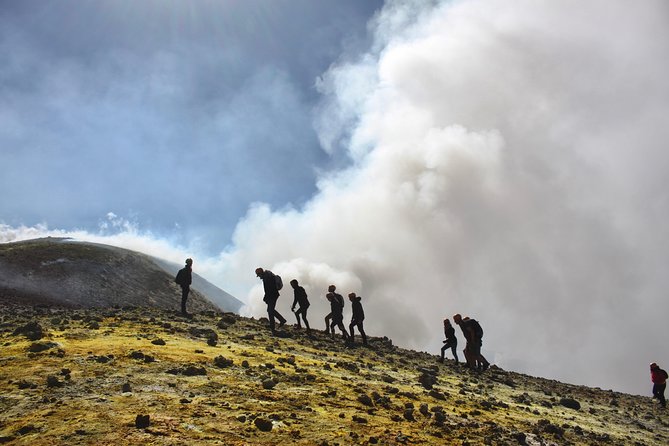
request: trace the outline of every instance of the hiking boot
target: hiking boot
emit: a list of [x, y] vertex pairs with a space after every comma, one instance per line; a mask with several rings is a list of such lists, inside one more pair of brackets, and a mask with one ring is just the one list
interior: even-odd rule
[[278, 325], [278, 328], [280, 328], [284, 326], [286, 322], [285, 318], [284, 320], [280, 321]]

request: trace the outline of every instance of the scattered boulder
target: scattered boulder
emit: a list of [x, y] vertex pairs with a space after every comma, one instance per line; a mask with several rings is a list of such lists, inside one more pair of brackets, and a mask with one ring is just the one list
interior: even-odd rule
[[418, 370], [422, 373], [421, 374], [418, 379], [418, 381], [426, 390], [431, 390], [437, 382], [436, 372], [430, 369], [422, 368]]
[[123, 393], [128, 393], [132, 391], [131, 389], [131, 385], [129, 383], [125, 383], [122, 385], [122, 389], [121, 389]]
[[57, 376], [53, 375], [49, 375], [48, 377], [47, 375], [46, 383], [47, 387], [53, 388], [56, 387], [61, 387], [64, 383], [60, 381]]
[[254, 420], [254, 424], [260, 431], [267, 432], [271, 431], [273, 427], [273, 424], [271, 420], [268, 420], [264, 418], [259, 417]]
[[203, 367], [199, 367], [191, 365], [190, 365], [181, 371], [182, 374], [186, 376], [206, 376], [207, 374], [206, 369]]
[[262, 387], [267, 390], [270, 390], [274, 388], [277, 384], [273, 379], [269, 378], [268, 379], [264, 379], [262, 382]]
[[357, 398], [357, 401], [367, 406], [373, 406], [374, 404], [372, 400], [369, 395], [362, 393], [364, 394], [360, 394]]
[[32, 341], [36, 341], [40, 339], [44, 336], [44, 331], [42, 327], [37, 321], [32, 321], [14, 330], [13, 335], [24, 335], [27, 339]]
[[560, 403], [562, 406], [576, 410], [580, 410], [581, 406], [581, 404], [576, 400], [572, 398], [561, 398]]
[[232, 359], [228, 359], [222, 356], [218, 356], [216, 357], [215, 357], [213, 362], [215, 366], [219, 367], [220, 368], [225, 368], [230, 367], [234, 364]]
[[135, 427], [139, 429], [145, 429], [149, 427], [150, 423], [150, 416], [148, 415], [137, 415], [135, 421]]
[[30, 352], [36, 353], [59, 347], [59, 344], [58, 344], [54, 342], [45, 342], [41, 341], [39, 342], [34, 342], [29, 346], [27, 350]]
[[162, 338], [158, 338], [151, 341], [151, 344], [155, 345], [162, 346], [166, 345], [166, 343]]

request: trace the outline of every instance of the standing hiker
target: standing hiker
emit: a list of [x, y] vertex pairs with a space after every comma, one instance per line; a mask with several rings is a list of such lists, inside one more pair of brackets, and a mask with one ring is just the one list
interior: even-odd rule
[[[332, 312], [331, 312], [326, 315], [324, 319], [326, 328], [325, 329], [326, 334], [330, 334], [330, 328], [332, 316]], [[326, 293], [326, 298], [330, 301], [328, 294], [333, 293], [334, 294], [335, 294], [336, 286], [334, 285], [329, 285], [328, 289], [328, 293], [327, 295]]]
[[185, 260], [185, 267], [179, 270], [176, 276], [175, 281], [182, 288], [181, 311], [182, 315], [188, 316], [186, 309], [186, 304], [190, 289], [190, 286], [192, 282], [192, 267], [193, 261], [190, 257]]
[[[294, 300], [290, 310], [294, 312], [297, 319], [297, 324], [298, 328], [301, 328], [300, 314], [301, 315], [307, 330], [307, 334], [311, 333], [310, 327], [307, 318], [307, 310], [310, 305], [305, 289], [299, 285], [298, 280], [294, 279], [290, 281], [290, 283], [294, 290]], [[296, 304], [300, 306], [297, 311], [295, 311]]]
[[666, 382], [669, 377], [666, 371], [660, 368], [655, 362], [650, 365], [651, 380], [653, 383], [652, 394], [653, 392], [653, 398], [657, 398], [659, 400], [662, 407], [666, 407], [666, 402], [665, 398], [664, 393], [666, 386]]
[[455, 323], [460, 326], [466, 341], [464, 352], [468, 368], [475, 370], [484, 371], [490, 366], [489, 362], [482, 356], [481, 352], [483, 331], [478, 321], [467, 317], [463, 319], [460, 314], [453, 315], [453, 318]]
[[363, 345], [367, 345], [367, 338], [363, 327], [364, 315], [364, 311], [361, 302], [361, 297], [356, 295], [353, 291], [348, 296], [350, 301], [352, 302], [352, 318], [349, 327], [350, 337], [348, 342], [352, 345], [354, 342], [354, 327], [358, 326], [357, 327], [361, 335], [363, 341]]
[[279, 329], [286, 323], [286, 319], [275, 309], [277, 301], [279, 297], [279, 290], [282, 285], [280, 279], [274, 274], [271, 271], [258, 267], [255, 271], [257, 277], [262, 280], [265, 294], [263, 300], [267, 305], [267, 309], [271, 332], [275, 334], [275, 318], [279, 319]]
[[332, 340], [335, 338], [335, 327], [338, 327], [342, 332], [345, 341], [349, 338], [349, 336], [343, 324], [343, 310], [344, 304], [343, 297], [337, 293], [330, 292], [326, 296], [330, 303], [331, 309], [331, 320], [330, 327]]
[[443, 342], [444, 344], [441, 349], [441, 353], [440, 362], [444, 362], [445, 356], [445, 351], [450, 347], [456, 363], [457, 365], [459, 362], [456, 347], [457, 349], [457, 340], [454, 328], [447, 317], [443, 322], [445, 338], [447, 338]]

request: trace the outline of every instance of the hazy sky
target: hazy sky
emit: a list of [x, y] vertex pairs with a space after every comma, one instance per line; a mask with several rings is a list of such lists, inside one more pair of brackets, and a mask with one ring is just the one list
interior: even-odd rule
[[[484, 354], [502, 367], [571, 382], [649, 395], [648, 365], [652, 360], [669, 367], [668, 340], [669, 236], [669, 150], [669, 3], [663, 0], [630, 3], [622, 0], [536, 0], [389, 1], [384, 5], [359, 0], [325, 2], [287, 1], [156, 2], [61, 2], [0, 2], [0, 79], [1, 215], [0, 240], [8, 241], [46, 234], [62, 234], [129, 247], [179, 261], [192, 255], [198, 272], [247, 303], [246, 314], [263, 315], [262, 290], [252, 271], [259, 265], [301, 281], [310, 295], [312, 326], [322, 328], [327, 284], [363, 295], [369, 335], [388, 335], [399, 345], [439, 352], [442, 319], [457, 312], [474, 317], [484, 326]], [[277, 308], [286, 314], [293, 297], [286, 289]]]

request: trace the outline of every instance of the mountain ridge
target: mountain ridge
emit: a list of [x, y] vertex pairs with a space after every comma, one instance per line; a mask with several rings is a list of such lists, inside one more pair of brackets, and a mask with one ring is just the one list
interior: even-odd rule
[[[173, 280], [175, 272], [169, 262], [138, 252], [109, 245], [76, 241], [70, 239], [49, 237], [24, 241], [0, 244], [0, 296], [16, 303], [80, 307], [101, 307], [139, 305], [153, 305], [167, 309], [180, 307], [180, 290]], [[195, 274], [187, 308], [197, 311], [218, 309], [236, 312], [242, 307], [242, 302]]]

